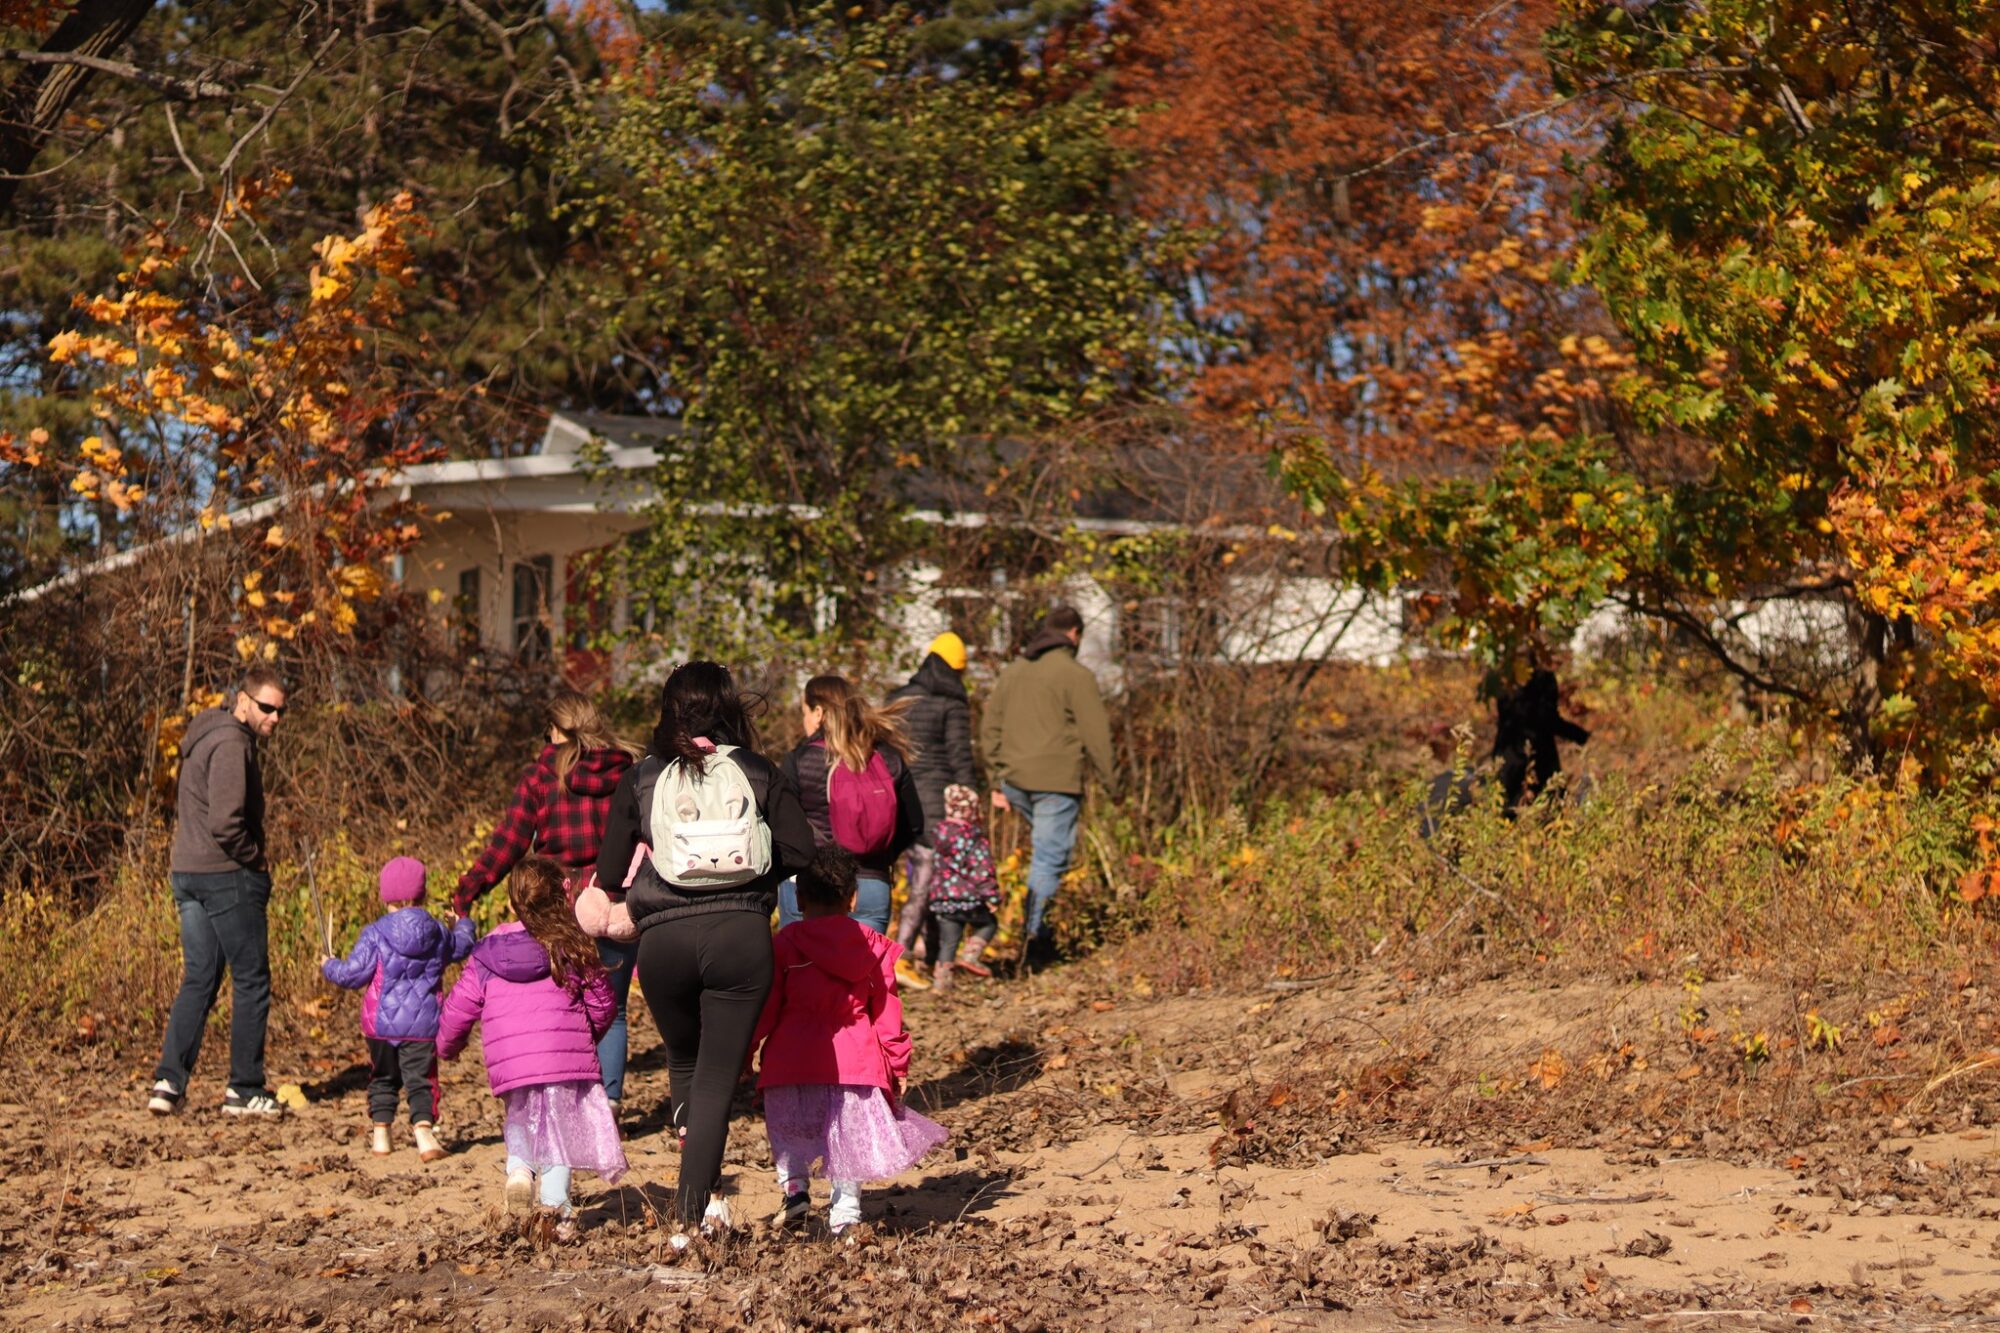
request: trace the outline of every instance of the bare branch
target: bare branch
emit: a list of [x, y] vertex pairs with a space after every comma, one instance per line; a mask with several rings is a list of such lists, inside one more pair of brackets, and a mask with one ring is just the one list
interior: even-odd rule
[[27, 50], [15, 48], [0, 48], [0, 61], [36, 65], [73, 66], [128, 80], [172, 98], [184, 101], [227, 99], [236, 96], [235, 90], [203, 77], [185, 78], [146, 69], [125, 61], [113, 60], [77, 52]]
[[164, 105], [165, 115], [172, 141], [181, 160], [200, 185], [206, 186], [206, 176], [194, 163], [188, 153], [182, 139], [171, 102]]

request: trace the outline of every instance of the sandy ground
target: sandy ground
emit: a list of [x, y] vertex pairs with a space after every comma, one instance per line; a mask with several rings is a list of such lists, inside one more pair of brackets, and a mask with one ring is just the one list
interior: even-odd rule
[[[499, 1116], [475, 1061], [447, 1071], [448, 1159], [425, 1166], [407, 1146], [381, 1160], [365, 1148], [365, 1071], [342, 1010], [330, 1007], [318, 1040], [273, 1041], [274, 1079], [295, 1078], [312, 1101], [285, 1122], [248, 1124], [218, 1114], [212, 1064], [182, 1116], [158, 1121], [142, 1111], [148, 1057], [80, 1047], [0, 1110], [11, 1207], [0, 1221], [0, 1319], [21, 1327], [925, 1328], [1379, 1328], [1537, 1322], [1566, 1327], [1961, 1327], [2000, 1317], [2000, 1162], [1980, 1072], [1957, 1079], [1927, 1118], [1853, 1102], [1831, 1072], [1781, 1058], [1749, 1076], [1678, 1030], [1674, 987], [1485, 981], [1425, 991], [1384, 975], [1270, 994], [1140, 997], [1103, 970], [1068, 969], [1028, 982], [988, 982], [908, 1003], [921, 1060], [910, 1100], [953, 1130], [954, 1142], [904, 1178], [869, 1190], [866, 1234], [846, 1242], [780, 1233], [765, 1222], [778, 1201], [759, 1124], [747, 1097], [733, 1133], [725, 1186], [742, 1227], [725, 1243], [672, 1250], [660, 1215], [678, 1160], [657, 1116], [666, 1082], [654, 1035], [640, 1023], [628, 1094], [630, 1175], [618, 1185], [580, 1181], [584, 1237], [561, 1246], [501, 1216]], [[1727, 999], [1739, 1011], [1783, 999], [1744, 981]]]

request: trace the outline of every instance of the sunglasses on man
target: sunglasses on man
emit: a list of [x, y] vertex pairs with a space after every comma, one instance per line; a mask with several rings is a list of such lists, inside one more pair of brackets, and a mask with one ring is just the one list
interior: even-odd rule
[[250, 700], [263, 714], [282, 717], [288, 706], [283, 704], [270, 704], [251, 696]]

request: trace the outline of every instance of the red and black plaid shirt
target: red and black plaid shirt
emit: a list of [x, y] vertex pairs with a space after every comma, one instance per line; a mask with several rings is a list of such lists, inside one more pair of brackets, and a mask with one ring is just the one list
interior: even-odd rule
[[551, 744], [519, 780], [509, 810], [489, 838], [474, 865], [460, 879], [453, 900], [454, 909], [463, 914], [532, 850], [573, 869], [595, 864], [602, 842], [611, 798], [618, 779], [633, 763], [622, 750], [594, 750], [580, 755], [565, 784], [558, 787], [554, 767], [556, 747]]

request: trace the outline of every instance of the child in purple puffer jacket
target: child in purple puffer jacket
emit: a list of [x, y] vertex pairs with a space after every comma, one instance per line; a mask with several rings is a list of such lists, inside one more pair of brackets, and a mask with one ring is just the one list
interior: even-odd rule
[[446, 1001], [439, 1027], [439, 1056], [451, 1060], [464, 1048], [473, 1025], [479, 1022], [491, 1090], [505, 1104], [506, 1198], [510, 1211], [526, 1210], [537, 1192], [560, 1240], [574, 1237], [569, 1195], [571, 1170], [587, 1168], [613, 1184], [627, 1167], [615, 1120], [604, 1090], [595, 1045], [614, 1019], [616, 1002], [594, 941], [582, 932], [568, 903], [564, 869], [550, 858], [533, 856], [521, 860], [508, 879], [508, 898], [517, 920], [495, 928], [478, 946]]
[[347, 989], [364, 989], [361, 1024], [370, 1054], [372, 1076], [368, 1090], [372, 1152], [387, 1156], [399, 1092], [407, 1096], [414, 1140], [422, 1161], [437, 1160], [446, 1152], [433, 1131], [438, 1112], [437, 1048], [442, 976], [447, 964], [463, 961], [474, 947], [472, 921], [462, 918], [448, 931], [420, 906], [425, 891], [426, 867], [413, 857], [398, 857], [386, 863], [379, 875], [379, 896], [389, 911], [363, 928], [348, 958], [325, 957], [321, 968], [326, 979]]

